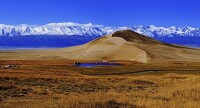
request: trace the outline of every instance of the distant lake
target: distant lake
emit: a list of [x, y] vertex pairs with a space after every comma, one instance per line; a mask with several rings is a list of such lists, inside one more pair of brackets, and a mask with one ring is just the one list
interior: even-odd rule
[[[47, 36], [14, 36], [12, 37], [0, 36], [0, 50], [21, 50], [38, 49], [44, 49], [61, 48], [68, 47], [85, 44], [86, 43], [95, 39], [99, 38], [100, 36], [63, 36], [49, 36], [45, 35]], [[199, 41], [198, 39], [192, 39], [191, 43], [194, 42], [194, 44], [190, 44], [189, 42], [191, 41], [186, 42], [182, 41], [171, 40], [167, 39], [169, 40], [161, 40], [168, 43], [183, 45], [189, 47], [200, 48], [200, 44], [196, 44], [200, 42]], [[189, 39], [184, 39], [187, 40], [191, 40]]]
[[181, 44], [184, 46], [195, 48], [200, 48], [200, 44]]
[[24, 49], [22, 50], [31, 49], [45, 49], [60, 48], [69, 47], [79, 45], [81, 45], [93, 40], [99, 37], [100, 36], [14, 36], [12, 37], [0, 36], [0, 50], [19, 50]]
[[48, 49], [61, 48], [59, 47], [22, 47], [24, 46], [20, 47], [16, 47], [6, 46], [0, 46], [0, 50], [37, 50]]

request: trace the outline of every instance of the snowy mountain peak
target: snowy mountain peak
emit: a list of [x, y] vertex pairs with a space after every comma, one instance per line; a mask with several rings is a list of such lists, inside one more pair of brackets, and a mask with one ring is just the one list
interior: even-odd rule
[[17, 25], [10, 25], [0, 24], [0, 36], [11, 36], [30, 35], [66, 35], [64, 36], [70, 35], [68, 36], [74, 35], [93, 36], [99, 36], [108, 34], [120, 30], [125, 30], [129, 29], [142, 34], [152, 37], [162, 37], [166, 36], [170, 37], [177, 36], [200, 36], [200, 30], [199, 28], [189, 27], [177, 27], [173, 26], [169, 27], [157, 27], [153, 25], [146, 26], [138, 25], [140, 26], [124, 27], [108, 27], [101, 25], [95, 25], [91, 23], [83, 24], [76, 23], [70, 22], [64, 22], [60, 23], [51, 23], [43, 25], [29, 25], [25, 24]]
[[43, 26], [46, 27], [54, 27], [52, 28], [59, 27], [69, 27], [73, 26], [80, 27], [104, 27], [101, 25], [93, 25], [92, 23], [82, 24], [70, 22], [65, 22], [61, 23], [50, 23]]

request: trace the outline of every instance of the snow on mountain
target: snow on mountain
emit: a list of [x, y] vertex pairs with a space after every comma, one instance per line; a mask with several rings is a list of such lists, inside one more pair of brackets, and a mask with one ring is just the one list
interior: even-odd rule
[[157, 37], [155, 36], [161, 37], [166, 36], [170, 37], [179, 36], [200, 36], [200, 30], [199, 28], [185, 27], [182, 28], [173, 26], [167, 28], [163, 27], [158, 27], [151, 25], [149, 26], [135, 26], [131, 28], [133, 30], [139, 33], [152, 37]]
[[8, 25], [0, 24], [0, 36], [18, 36], [37, 35], [60, 35], [71, 36], [75, 35], [92, 36], [100, 36], [112, 33], [119, 30], [123, 30], [130, 29], [139, 33], [152, 37], [161, 37], [168, 36], [166, 37], [183, 36], [200, 36], [200, 28], [186, 27], [177, 27], [173, 26], [169, 27], [157, 27], [153, 25], [146, 26], [142, 26], [122, 27], [108, 27], [101, 25], [93, 25], [92, 23], [84, 24], [75, 23], [69, 22], [67, 22], [62, 23], [51, 23], [44, 25], [29, 25], [25, 24], [17, 25]]

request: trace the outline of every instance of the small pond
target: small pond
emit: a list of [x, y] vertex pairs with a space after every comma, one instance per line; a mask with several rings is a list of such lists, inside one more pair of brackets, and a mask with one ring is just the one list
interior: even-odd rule
[[122, 64], [116, 63], [102, 62], [97, 62], [95, 63], [82, 63], [78, 66], [81, 67], [89, 67], [102, 66], [117, 66]]

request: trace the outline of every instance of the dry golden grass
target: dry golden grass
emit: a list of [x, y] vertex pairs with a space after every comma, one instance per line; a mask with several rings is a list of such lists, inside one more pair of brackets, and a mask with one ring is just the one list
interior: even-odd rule
[[[129, 64], [117, 67], [103, 67], [85, 68], [70, 66], [74, 61], [57, 61], [51, 60], [53, 61], [10, 61], [0, 62], [0, 64], [7, 63], [9, 64], [14, 63], [19, 63], [20, 68], [12, 69], [0, 69], [0, 107], [7, 108], [13, 107], [20, 108], [91, 108], [184, 108], [182, 107], [191, 108], [195, 108], [199, 107], [200, 95], [200, 70], [199, 63], [183, 62], [177, 62], [161, 64]], [[52, 62], [56, 62], [57, 64], [51, 63]], [[134, 73], [136, 72], [142, 72], [140, 73]]]

